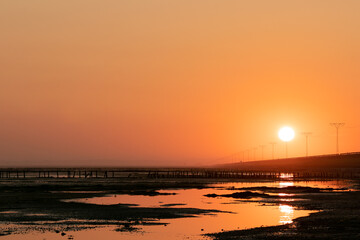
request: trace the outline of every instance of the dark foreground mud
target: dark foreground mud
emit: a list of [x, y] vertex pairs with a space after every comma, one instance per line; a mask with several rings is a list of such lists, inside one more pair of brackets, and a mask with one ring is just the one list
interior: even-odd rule
[[[285, 225], [270, 227], [265, 227], [243, 230], [232, 231], [210, 234], [206, 235], [217, 240], [255, 239], [306, 239], [360, 239], [360, 192], [356, 191], [344, 191], [340, 192], [333, 189], [309, 189], [291, 187], [286, 189], [287, 193], [302, 192], [317, 193], [315, 194], [308, 194], [302, 195], [302, 199], [295, 199], [295, 201], [287, 201], [286, 204], [294, 206], [296, 208], [310, 210], [320, 210], [319, 212], [313, 213], [306, 217], [295, 219], [293, 223]], [[271, 188], [268, 192], [279, 192], [280, 190], [276, 188]], [[275, 203], [279, 201], [266, 199], [266, 202], [271, 202]], [[254, 189], [250, 190], [259, 190], [265, 191], [266, 189]], [[237, 189], [240, 190], [249, 190], [251, 189]]]

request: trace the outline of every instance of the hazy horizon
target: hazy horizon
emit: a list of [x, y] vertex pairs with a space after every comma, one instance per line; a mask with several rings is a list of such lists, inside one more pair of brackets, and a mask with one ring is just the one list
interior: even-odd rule
[[280, 0], [226, 1], [204, 0], [199, 1], [177, 0], [169, 1], [163, 0], [45, 1], [6, 0], [0, 2], [0, 69], [0, 166], [87, 166], [177, 166], [208, 165], [230, 162], [222, 157], [249, 150], [249, 160], [254, 160], [253, 148], [257, 148], [255, 160], [262, 159], [260, 145], [264, 145], [264, 159], [272, 159], [271, 142], [276, 141], [276, 158], [285, 157], [285, 144], [278, 139], [277, 132], [281, 126], [289, 125], [296, 131], [295, 139], [287, 144], [289, 157], [305, 156], [305, 138], [301, 132], [313, 132], [309, 139], [309, 155], [331, 154], [336, 152], [336, 130], [328, 123], [345, 122], [339, 133], [340, 152], [359, 152], [360, 120], [359, 104], [360, 100], [360, 14], [360, 1], [352, 0], [339, 1], [335, 0], [294, 1]]

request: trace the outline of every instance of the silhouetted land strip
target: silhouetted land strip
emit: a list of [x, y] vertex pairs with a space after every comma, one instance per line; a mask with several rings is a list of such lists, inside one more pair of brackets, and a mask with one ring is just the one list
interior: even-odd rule
[[233, 188], [228, 188], [228, 190], [232, 190], [259, 191], [264, 191], [274, 193], [317, 193], [334, 191], [338, 191], [349, 190], [346, 188], [336, 188], [338, 189], [332, 188], [319, 188], [313, 187], [293, 186], [289, 186], [280, 188], [276, 187], [268, 187], [262, 186], [264, 187], [253, 187]]
[[219, 197], [225, 197], [242, 199], [259, 198], [275, 198], [278, 196], [272, 196], [268, 194], [254, 192], [248, 191], [244, 191], [246, 192], [237, 192], [229, 194], [223, 194], [217, 195], [219, 194], [208, 194], [204, 196], [212, 198]]
[[[174, 179], [185, 178], [208, 179], [269, 179], [273, 180], [286, 179], [292, 179], [296, 180], [307, 179], [351, 179], [360, 178], [360, 168], [302, 168], [302, 169], [278, 167], [279, 168], [267, 167], [268, 163], [264, 166], [260, 163], [249, 163], [241, 164], [241, 167], [227, 166], [220, 168], [189, 168], [185, 169], [173, 168], [162, 169], [157, 168], [145, 169], [92, 169], [88, 168], [68, 169], [0, 169], [0, 179], [32, 179], [36, 178], [41, 179], [51, 179], [55, 178], [66, 179], [74, 179], [78, 178], [87, 179], [97, 179], [101, 178], [108, 179], [112, 178], [131, 179], [161, 179], [165, 178]], [[278, 163], [273, 162], [274, 166]]]
[[256, 170], [279, 171], [300, 171], [315, 170], [322, 169], [328, 171], [332, 171], [340, 169], [351, 171], [360, 169], [360, 152], [355, 152], [353, 153], [333, 154], [327, 155], [323, 155], [304, 157], [291, 158], [271, 160], [257, 161], [243, 162], [227, 164], [219, 165], [217, 166], [223, 168], [228, 168], [242, 170]]
[[[224, 197], [240, 199], [249, 199], [256, 198], [271, 199], [269, 198], [276, 199], [285, 199], [289, 198], [290, 199], [303, 198], [304, 194], [315, 193], [319, 194], [324, 193], [332, 193], [346, 190], [348, 189], [342, 188], [337, 189], [331, 188], [315, 188], [311, 187], [293, 186], [289, 186], [287, 187], [278, 188], [276, 187], [256, 187], [234, 188], [230, 188], [227, 190], [241, 190], [241, 191], [228, 194], [208, 194], [204, 196], [209, 197]], [[286, 196], [278, 195], [271, 195], [267, 193], [281, 193], [292, 194], [290, 195], [284, 195]]]
[[230, 179], [280, 179], [284, 178], [284, 172], [288, 178], [298, 179], [321, 178], [327, 179], [344, 178], [360, 178], [360, 153], [349, 153], [345, 154], [339, 154], [315, 156], [293, 158], [261, 161], [243, 162], [219, 165], [205, 168], [0, 168], [0, 179], [51, 178], [83, 178], [87, 179], [96, 178], [188, 178]]

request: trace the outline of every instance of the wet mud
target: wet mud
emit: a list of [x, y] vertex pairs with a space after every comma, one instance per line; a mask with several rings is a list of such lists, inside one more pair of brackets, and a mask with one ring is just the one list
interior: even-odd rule
[[[315, 210], [319, 210], [319, 212], [312, 213], [308, 216], [295, 219], [292, 223], [283, 225], [268, 227], [262, 227], [244, 230], [231, 231], [208, 234], [207, 235], [215, 240], [270, 239], [278, 240], [283, 239], [351, 239], [360, 239], [360, 193], [357, 189], [353, 190], [349, 190], [345, 188], [338, 189], [328, 188], [317, 188], [290, 186], [291, 187], [281, 188], [258, 187], [252, 188], [240, 188], [236, 190], [264, 191], [278, 193], [294, 193], [293, 200], [285, 203], [297, 209]], [[256, 201], [276, 204], [284, 200], [283, 197], [258, 200]], [[296, 199], [296, 193], [301, 193], [301, 199]], [[359, 188], [359, 183], [356, 187]]]
[[[162, 224], [161, 219], [167, 219], [189, 217], [194, 217], [203, 214], [215, 213], [220, 211], [212, 209], [207, 209], [187, 208], [184, 206], [175, 204], [169, 205], [164, 204], [161, 208], [146, 208], [140, 207], [135, 204], [123, 204], [101, 205], [67, 201], [73, 199], [82, 199], [120, 194], [151, 196], [164, 195], [172, 195], [171, 189], [202, 188], [206, 188], [207, 182], [182, 180], [157, 181], [145, 179], [132, 180], [126, 179], [73, 179], [69, 180], [65, 179], [56, 179], [40, 180], [35, 179], [31, 180], [2, 180], [0, 183], [0, 222], [7, 227], [0, 228], [0, 236], [18, 233], [23, 233], [34, 230], [39, 231], [55, 231], [60, 233], [72, 230], [80, 230], [84, 228], [91, 228], [97, 226], [107, 226], [111, 225], [118, 226], [117, 231], [126, 231], [131, 232], [136, 230], [140, 225]], [[157, 192], [168, 188], [169, 192]]]

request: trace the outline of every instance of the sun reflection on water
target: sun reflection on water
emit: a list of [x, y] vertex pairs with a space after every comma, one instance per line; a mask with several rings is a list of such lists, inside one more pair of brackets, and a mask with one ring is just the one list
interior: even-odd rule
[[294, 182], [280, 182], [279, 184], [281, 188], [285, 187], [294, 186]]
[[294, 174], [290, 173], [281, 173], [280, 175], [280, 179], [290, 179], [294, 177]]
[[279, 207], [280, 212], [281, 214], [279, 223], [282, 224], [287, 224], [292, 223], [293, 216], [294, 210], [293, 206], [285, 205], [280, 204]]

